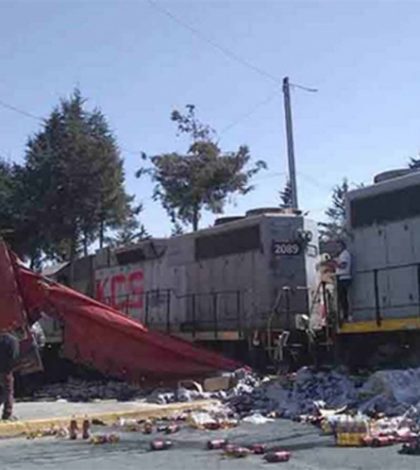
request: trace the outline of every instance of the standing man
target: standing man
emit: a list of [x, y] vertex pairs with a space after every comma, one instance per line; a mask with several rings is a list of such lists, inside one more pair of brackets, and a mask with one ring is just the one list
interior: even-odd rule
[[14, 336], [8, 333], [0, 333], [0, 406], [3, 405], [2, 420], [8, 420], [12, 418], [14, 399], [14, 380], [13, 371], [19, 357], [19, 352], [20, 348], [18, 339]]
[[349, 314], [349, 309], [348, 290], [350, 286], [352, 277], [351, 274], [351, 255], [347, 248], [346, 244], [343, 240], [339, 240], [338, 244], [339, 246], [339, 252], [338, 256], [335, 260], [335, 271], [337, 283], [337, 293], [340, 312], [344, 321], [352, 320]]

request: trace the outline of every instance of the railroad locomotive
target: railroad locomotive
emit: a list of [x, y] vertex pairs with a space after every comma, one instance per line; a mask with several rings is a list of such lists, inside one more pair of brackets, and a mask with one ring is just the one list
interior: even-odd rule
[[[54, 272], [53, 277], [130, 315], [150, 328], [164, 331], [195, 341], [243, 355], [252, 347], [252, 339], [258, 331], [269, 357], [273, 359], [285, 346], [306, 352], [301, 356], [308, 361], [308, 353], [325, 349], [344, 362], [365, 365], [375, 360], [391, 356], [419, 363], [420, 294], [420, 172], [404, 170], [384, 173], [375, 178], [374, 184], [349, 192], [347, 196], [347, 242], [353, 259], [352, 282], [349, 293], [351, 321], [344, 321], [338, 311], [333, 278], [322, 276], [317, 223], [298, 212], [271, 208], [252, 210], [242, 217], [226, 217], [219, 219], [213, 227], [170, 238], [151, 238], [138, 244], [116, 249], [105, 248], [88, 257], [78, 260], [73, 267], [71, 281], [69, 265]], [[49, 322], [44, 325], [50, 342], [60, 343], [60, 325]]]
[[[318, 311], [314, 294], [319, 287], [319, 277], [316, 268], [319, 254], [317, 224], [298, 212], [269, 208], [249, 211], [244, 217], [226, 217], [217, 220], [215, 226], [192, 233], [168, 238], [151, 238], [134, 245], [117, 249], [105, 248], [88, 257], [78, 260], [73, 267], [70, 281], [70, 266], [64, 266], [50, 276], [126, 313], [152, 329], [161, 330], [194, 341], [205, 342], [210, 346], [237, 352], [247, 350], [254, 331], [259, 331], [267, 347], [267, 325], [270, 325], [270, 340], [283, 331], [303, 331], [301, 319], [308, 318], [308, 312]], [[51, 341], [60, 342], [60, 326], [49, 321], [43, 324]]]

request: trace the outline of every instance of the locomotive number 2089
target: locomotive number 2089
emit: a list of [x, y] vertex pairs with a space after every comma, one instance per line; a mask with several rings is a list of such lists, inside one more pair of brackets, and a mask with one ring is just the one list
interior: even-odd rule
[[276, 256], [292, 255], [296, 255], [300, 254], [301, 249], [300, 245], [296, 242], [286, 241], [281, 241], [277, 242], [273, 242], [272, 247], [273, 254]]

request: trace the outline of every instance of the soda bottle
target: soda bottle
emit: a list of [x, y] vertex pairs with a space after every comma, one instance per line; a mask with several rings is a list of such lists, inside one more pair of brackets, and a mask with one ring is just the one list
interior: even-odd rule
[[89, 439], [90, 437], [90, 422], [88, 418], [87, 417], [83, 420], [82, 427], [82, 438], [85, 439]]
[[69, 430], [69, 436], [71, 440], [76, 440], [78, 436], [78, 426], [77, 421], [74, 416], [70, 421]]

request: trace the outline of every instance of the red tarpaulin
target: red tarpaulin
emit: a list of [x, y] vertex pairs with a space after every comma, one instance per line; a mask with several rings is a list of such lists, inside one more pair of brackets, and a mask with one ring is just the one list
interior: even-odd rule
[[230, 371], [242, 366], [238, 363], [213, 352], [196, 347], [190, 343], [171, 336], [152, 331], [118, 311], [64, 286], [47, 281], [29, 270], [15, 264], [15, 268], [23, 299], [29, 313], [30, 322], [36, 321], [40, 311], [60, 320], [64, 323], [64, 355], [73, 361], [91, 366], [105, 374], [136, 382], [144, 378], [169, 381], [185, 377], [195, 377], [207, 375], [216, 371]]
[[21, 298], [16, 280], [15, 273], [11, 258], [8, 249], [4, 243], [0, 243], [0, 321], [0, 331], [13, 331], [25, 328], [26, 320]]
[[20, 341], [20, 358], [16, 366], [22, 374], [29, 373], [42, 370], [42, 364], [32, 335], [29, 328], [31, 322], [27, 317], [27, 312], [22, 298], [17, 273], [18, 266], [17, 259], [14, 254], [10, 252], [5, 244], [0, 242], [0, 332], [6, 332], [14, 334]]

